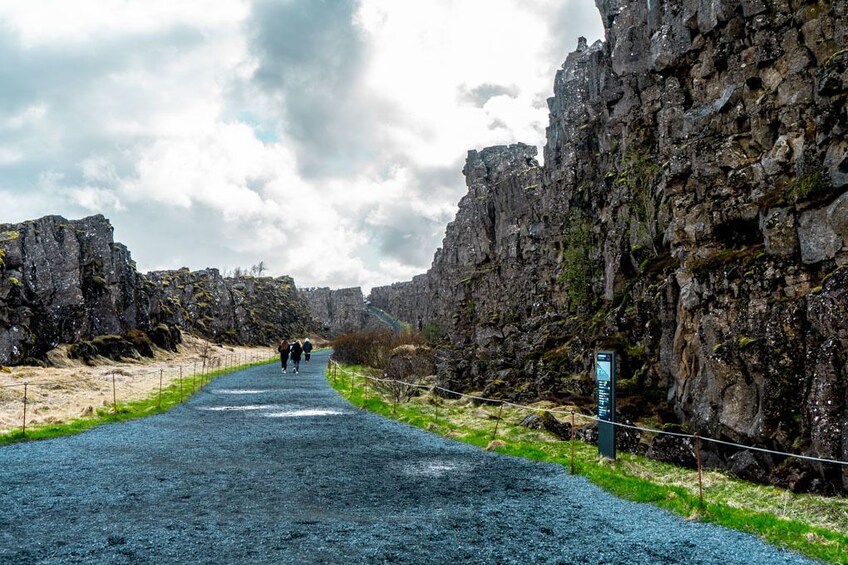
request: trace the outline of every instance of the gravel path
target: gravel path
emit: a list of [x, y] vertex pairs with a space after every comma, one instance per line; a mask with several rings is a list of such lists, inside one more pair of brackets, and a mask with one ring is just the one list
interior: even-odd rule
[[74, 437], [0, 447], [0, 563], [628, 563], [734, 563], [805, 563], [804, 559], [737, 532], [683, 520], [651, 506], [625, 502], [608, 495], [580, 477], [569, 477], [562, 467], [530, 462], [489, 453], [357, 410], [337, 395], [322, 378], [327, 353], [318, 353], [299, 375], [281, 375], [279, 365], [258, 367], [218, 379], [185, 405], [163, 415], [99, 428]]

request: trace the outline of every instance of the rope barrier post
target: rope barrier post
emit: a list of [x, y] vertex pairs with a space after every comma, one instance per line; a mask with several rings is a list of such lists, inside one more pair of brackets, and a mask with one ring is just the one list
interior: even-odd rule
[[161, 412], [162, 389], [163, 387], [163, 369], [160, 369], [159, 389], [158, 398], [158, 408]]
[[183, 401], [183, 381], [182, 376], [180, 373], [180, 378], [178, 379], [179, 383], [179, 398], [181, 404]]
[[117, 412], [116, 389], [116, 384], [115, 373], [113, 370], [112, 374], [113, 390], [113, 396], [114, 416], [114, 420], [117, 421]]
[[491, 441], [495, 440], [499, 425], [504, 405], [504, 404], [505, 403], [501, 402], [496, 421], [496, 423], [492, 436]]
[[701, 507], [703, 507], [703, 498], [702, 475], [701, 452], [701, 448], [700, 437], [698, 433], [694, 434], [696, 446], [697, 467], [698, 473], [699, 500]]
[[26, 436], [26, 422], [27, 400], [27, 395], [28, 383], [24, 383], [24, 387], [23, 410], [22, 433], [22, 435]]
[[575, 443], [575, 414], [573, 409], [571, 412], [571, 451], [570, 472], [571, 476], [575, 474], [575, 465], [574, 461]]

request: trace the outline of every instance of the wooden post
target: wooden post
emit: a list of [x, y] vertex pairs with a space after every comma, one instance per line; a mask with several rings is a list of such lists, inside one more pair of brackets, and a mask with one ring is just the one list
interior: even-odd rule
[[182, 374], [180, 374], [179, 383], [179, 395], [180, 403], [184, 402], [183, 401], [183, 383]]
[[22, 435], [26, 435], [26, 422], [27, 400], [27, 393], [28, 383], [24, 383], [24, 388], [23, 411]]
[[163, 369], [160, 369], [159, 389], [158, 400], [158, 409], [161, 410], [162, 389], [163, 387]]
[[117, 409], [116, 392], [116, 388], [115, 373], [113, 370], [112, 374], [113, 388], [113, 398], [114, 414], [114, 418], [116, 422], [117, 420]]
[[575, 414], [573, 409], [571, 412], [571, 450], [570, 473], [572, 475], [574, 475], [575, 471], [574, 455], [575, 441]]
[[498, 414], [496, 421], [496, 423], [492, 436], [491, 440], [493, 441], [495, 440], [498, 429], [499, 424], [501, 417], [504, 404], [501, 402]]
[[701, 451], [700, 438], [699, 434], [695, 432], [696, 449], [697, 465], [698, 475], [699, 493], [699, 497], [700, 505], [703, 506], [703, 499], [702, 476]]

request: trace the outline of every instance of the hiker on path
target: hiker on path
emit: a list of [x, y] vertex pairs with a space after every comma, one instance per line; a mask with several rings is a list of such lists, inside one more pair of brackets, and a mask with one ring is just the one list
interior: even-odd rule
[[284, 338], [280, 343], [277, 348], [280, 355], [281, 361], [282, 373], [286, 373], [290, 349], [290, 345], [288, 341], [288, 338]]
[[305, 362], [308, 364], [310, 360], [311, 354], [313, 347], [308, 337], [304, 339], [302, 348], [303, 350]]
[[301, 356], [303, 349], [300, 340], [295, 340], [291, 345], [290, 349], [292, 364], [293, 362], [294, 372], [295, 374], [299, 373], [299, 367]]

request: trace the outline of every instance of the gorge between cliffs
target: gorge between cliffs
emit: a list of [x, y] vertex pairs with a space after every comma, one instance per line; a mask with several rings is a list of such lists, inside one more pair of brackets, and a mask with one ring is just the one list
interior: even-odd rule
[[[422, 331], [434, 345], [439, 385], [507, 400], [571, 402], [590, 412], [594, 409], [593, 352], [606, 348], [619, 354], [618, 419], [773, 450], [848, 461], [848, 48], [848, 6], [844, 0], [595, 0], [605, 26], [605, 39], [590, 45], [583, 39], [554, 77], [546, 144], [541, 150], [521, 142], [469, 151], [463, 171], [467, 190], [428, 271], [408, 281], [371, 289], [369, 304]], [[223, 277], [217, 270], [138, 273], [126, 247], [113, 241], [110, 222], [100, 215], [72, 221], [56, 216], [0, 227], [0, 364], [44, 363], [59, 344], [75, 344], [79, 356], [118, 355], [146, 341], [173, 350], [184, 330], [224, 343], [271, 344], [283, 333], [336, 335], [373, 326], [360, 289], [298, 289], [291, 277]], [[848, 468], [713, 445], [705, 453], [705, 465], [725, 468], [744, 478], [804, 491], [844, 494], [848, 489]], [[691, 445], [664, 445], [639, 437], [629, 448], [685, 464], [691, 463]]]

